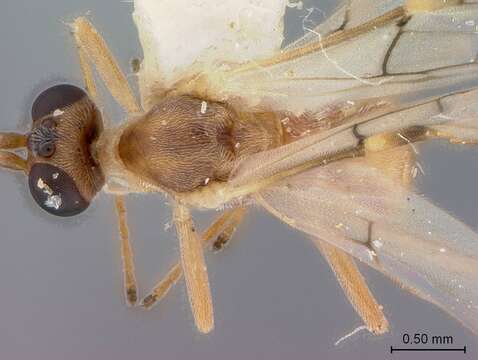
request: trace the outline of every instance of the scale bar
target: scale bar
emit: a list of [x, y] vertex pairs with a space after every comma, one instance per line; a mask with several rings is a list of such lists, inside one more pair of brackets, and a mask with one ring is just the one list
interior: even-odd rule
[[466, 354], [466, 345], [462, 348], [394, 348], [392, 345], [390, 348], [390, 353], [397, 352], [438, 352], [462, 352]]

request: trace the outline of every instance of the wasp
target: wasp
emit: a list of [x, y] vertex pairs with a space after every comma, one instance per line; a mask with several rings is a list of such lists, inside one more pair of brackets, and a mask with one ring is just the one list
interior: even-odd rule
[[[0, 166], [25, 173], [32, 198], [46, 212], [61, 217], [74, 216], [86, 210], [100, 190], [115, 195], [121, 243], [126, 299], [131, 306], [139, 301], [124, 198], [129, 193], [165, 193], [170, 200], [182, 258], [140, 303], [150, 309], [183, 275], [197, 330], [206, 334], [214, 328], [213, 304], [203, 250], [205, 242], [216, 238], [213, 247], [219, 250], [229, 241], [251, 204], [257, 204], [287, 224], [307, 234], [327, 260], [349, 300], [371, 332], [381, 334], [388, 330], [388, 321], [356, 265], [355, 258], [380, 271], [410, 291], [445, 310], [473, 331], [478, 332], [478, 234], [415, 192], [412, 184], [418, 170], [413, 143], [442, 138], [458, 145], [477, 144], [478, 50], [478, 3], [470, 1], [375, 1], [371, 10], [367, 0], [350, 0], [318, 26], [310, 29], [304, 37], [271, 55], [233, 62], [225, 49], [201, 56], [184, 68], [165, 75], [151, 56], [163, 56], [149, 16], [158, 15], [148, 0], [137, 0], [135, 16], [146, 57], [139, 66], [140, 102], [136, 97], [103, 38], [85, 17], [78, 18], [71, 24], [84, 79], [84, 88], [68, 84], [59, 84], [42, 92], [31, 106], [32, 126], [28, 133], [0, 133]], [[129, 113], [127, 119], [117, 126], [107, 126], [99, 109], [93, 67], [118, 103]], [[198, 234], [191, 215], [192, 208], [224, 210], [221, 216], [202, 234]], [[16, 150], [27, 150], [26, 159]], [[229, 29], [240, 25], [230, 21]]]

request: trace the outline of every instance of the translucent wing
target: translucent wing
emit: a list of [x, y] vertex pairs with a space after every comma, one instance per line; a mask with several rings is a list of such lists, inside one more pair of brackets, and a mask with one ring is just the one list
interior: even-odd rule
[[[478, 288], [476, 284], [478, 273], [478, 235], [460, 222], [422, 197], [393, 181], [366, 158], [346, 160], [310, 170], [283, 181], [260, 192], [257, 196], [258, 201], [270, 212], [291, 226], [341, 249], [396, 280], [417, 295], [441, 307], [474, 331], [478, 333]], [[389, 163], [396, 163], [395, 159], [391, 158]]]
[[303, 24], [305, 35], [285, 48], [287, 50], [300, 47], [313, 42], [317, 41], [317, 37], [316, 33], [320, 33], [323, 36], [327, 36], [337, 31], [355, 27], [382, 15], [404, 4], [404, 0], [350, 0], [348, 1], [340, 1], [334, 12], [329, 17], [325, 18], [324, 12], [318, 7], [314, 7], [306, 9], [309, 17], [312, 15], [316, 16], [321, 14], [323, 22], [315, 28], [311, 28], [306, 16], [304, 19]]
[[293, 46], [274, 57], [260, 61], [256, 61], [209, 75], [208, 91], [211, 96], [228, 100], [238, 98], [250, 106], [258, 106], [297, 112], [316, 111], [328, 105], [346, 101], [354, 101], [392, 95], [398, 101], [407, 102], [407, 94], [433, 90], [443, 92], [444, 83], [450, 83], [460, 89], [467, 86], [463, 83], [463, 77], [472, 76], [476, 69], [475, 61], [478, 48], [478, 37], [475, 24], [478, 20], [478, 6], [474, 4], [464, 4], [427, 12], [412, 12], [405, 6], [398, 7], [366, 22], [363, 14], [355, 15], [359, 10], [363, 13], [365, 8], [370, 12], [398, 2], [382, 2], [369, 6], [363, 1], [352, 1], [346, 12], [345, 23], [336, 31], [331, 31], [327, 21], [325, 34], [320, 34], [321, 28], [312, 30], [300, 47]]
[[300, 170], [303, 166], [318, 165], [330, 162], [333, 158], [347, 151], [352, 150], [360, 144], [376, 135], [386, 133], [394, 133], [399, 134], [406, 129], [420, 128], [424, 131], [429, 130], [439, 131], [444, 136], [461, 141], [478, 142], [478, 125], [476, 120], [478, 115], [478, 90], [471, 90], [466, 92], [434, 98], [425, 103], [401, 110], [397, 110], [396, 105], [387, 103], [374, 109], [370, 108], [363, 112], [359, 111], [348, 119], [344, 119], [345, 123], [329, 130], [308, 136], [294, 142], [275, 149], [253, 155], [240, 162], [234, 171], [229, 181], [231, 188], [240, 188], [252, 183], [269, 183], [291, 171]]
[[[319, 121], [331, 117], [341, 117], [340, 125], [327, 132], [308, 137], [286, 146], [257, 155], [243, 161], [236, 170], [231, 180], [232, 186], [240, 186], [259, 178], [268, 177], [317, 158], [352, 148], [360, 143], [360, 138], [372, 136], [378, 133], [398, 131], [413, 126], [429, 126], [461, 139], [476, 139], [476, 117], [478, 110], [475, 89], [478, 85], [478, 65], [475, 60], [478, 53], [478, 34], [475, 29], [478, 22], [478, 3], [468, 3], [424, 12], [402, 6], [350, 29], [338, 30], [325, 37], [316, 32], [316, 41], [310, 41], [300, 47], [293, 47], [274, 58], [254, 64], [250, 63], [223, 73], [212, 79], [209, 89], [218, 98], [244, 103], [250, 106], [313, 116]], [[443, 6], [444, 2], [428, 1], [419, 4], [430, 3]], [[347, 16], [352, 17], [350, 8]], [[331, 25], [324, 23], [329, 30]]]

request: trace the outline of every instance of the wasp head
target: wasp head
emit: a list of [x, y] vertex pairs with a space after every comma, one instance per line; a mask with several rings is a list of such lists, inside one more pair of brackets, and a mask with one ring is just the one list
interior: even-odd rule
[[98, 138], [103, 128], [101, 115], [95, 104], [82, 89], [72, 85], [62, 84], [50, 88], [41, 93], [36, 99], [32, 107], [32, 128], [26, 139], [26, 145], [28, 153], [25, 170], [28, 174], [28, 181], [31, 194], [40, 207], [51, 214], [64, 217], [76, 215], [86, 210], [94, 196], [104, 186], [104, 178], [101, 168], [92, 154], [92, 146]]

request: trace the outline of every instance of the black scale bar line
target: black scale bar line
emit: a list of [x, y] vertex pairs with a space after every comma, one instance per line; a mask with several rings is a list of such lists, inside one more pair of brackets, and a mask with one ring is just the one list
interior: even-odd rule
[[390, 353], [397, 352], [434, 352], [438, 351], [439, 352], [462, 352], [466, 354], [467, 349], [465, 345], [463, 348], [394, 348], [392, 345], [390, 348]]

